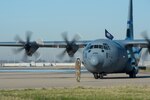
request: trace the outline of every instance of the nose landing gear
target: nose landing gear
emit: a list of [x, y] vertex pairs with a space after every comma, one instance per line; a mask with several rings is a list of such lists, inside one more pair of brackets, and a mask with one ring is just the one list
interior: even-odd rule
[[103, 79], [104, 75], [103, 73], [93, 73], [95, 79], [99, 79], [97, 78]]
[[93, 74], [95, 79], [98, 79], [99, 77], [100, 76], [96, 73]]

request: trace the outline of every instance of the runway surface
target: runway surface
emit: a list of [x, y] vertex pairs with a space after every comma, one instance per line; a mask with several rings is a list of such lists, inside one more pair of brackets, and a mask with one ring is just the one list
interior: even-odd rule
[[[75, 78], [75, 74], [73, 69], [59, 69], [61, 70], [56, 69], [53, 69], [53, 71], [50, 71], [50, 69], [43, 69], [45, 70], [38, 69], [34, 70], [30, 69], [25, 70], [27, 71], [22, 71], [26, 69], [18, 69], [20, 70], [14, 69], [14, 68], [10, 70], [1, 68], [3, 69], [0, 69], [0, 89], [15, 89], [34, 88], [56, 88], [75, 87], [81, 86], [86, 87], [110, 87], [115, 86], [132, 85], [136, 85], [140, 86], [149, 85], [150, 83], [150, 73], [139, 73], [137, 76], [137, 78], [133, 79], [128, 78], [128, 75], [124, 74], [110, 74], [104, 77], [104, 79], [100, 79], [96, 80], [93, 78], [93, 75], [85, 70], [83, 70], [81, 77], [81, 81], [80, 83], [76, 82]], [[57, 70], [59, 71], [57, 73]], [[46, 71], [47, 70], [49, 71]]]

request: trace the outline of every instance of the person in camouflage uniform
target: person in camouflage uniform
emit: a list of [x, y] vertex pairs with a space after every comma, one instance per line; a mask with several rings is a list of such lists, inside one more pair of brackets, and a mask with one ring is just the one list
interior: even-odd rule
[[80, 82], [81, 76], [81, 62], [80, 58], [77, 58], [75, 63], [75, 67], [76, 73], [75, 72], [76, 77], [76, 81], [79, 82]]

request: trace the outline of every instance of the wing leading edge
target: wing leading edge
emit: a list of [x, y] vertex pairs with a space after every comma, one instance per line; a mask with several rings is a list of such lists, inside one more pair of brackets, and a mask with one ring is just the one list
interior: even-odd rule
[[[148, 42], [145, 40], [113, 40], [124, 45], [125, 46], [139, 47], [143, 48], [147, 48], [148, 46]], [[38, 47], [45, 48], [43, 47], [48, 48], [65, 48], [66, 46], [66, 45], [65, 41], [43, 41], [43, 43], [36, 43], [40, 46]], [[20, 47], [24, 45], [18, 42], [0, 42], [0, 46], [4, 46], [8, 47], [6, 46], [15, 47]], [[87, 44], [91, 42], [92, 41], [77, 41], [76, 43], [80, 48], [84, 48]]]
[[[35, 42], [37, 43], [39, 47], [44, 48], [66, 48], [67, 45], [65, 41], [44, 41], [41, 43], [39, 43]], [[21, 47], [24, 45], [18, 42], [0, 42], [0, 46], [8, 47], [6, 46], [13, 47]], [[91, 42], [92, 41], [77, 41], [76, 44], [77, 45], [81, 48], [84, 48], [87, 44]]]

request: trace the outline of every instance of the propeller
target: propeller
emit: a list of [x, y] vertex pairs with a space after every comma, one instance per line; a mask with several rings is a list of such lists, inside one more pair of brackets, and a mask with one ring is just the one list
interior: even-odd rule
[[18, 48], [14, 50], [14, 53], [17, 54], [23, 51], [24, 49], [25, 53], [24, 51], [23, 61], [27, 61], [29, 55], [31, 57], [34, 53], [35, 57], [39, 55], [39, 53], [36, 53], [36, 51], [39, 47], [37, 43], [35, 41], [31, 42], [30, 43], [32, 32], [31, 31], [27, 31], [26, 34], [26, 41], [22, 40], [18, 35], [15, 37], [15, 39], [18, 43], [22, 44], [22, 47]]
[[67, 32], [63, 32], [62, 35], [62, 37], [66, 44], [65, 50], [57, 57], [62, 58], [63, 58], [66, 53], [70, 56], [69, 57], [73, 58], [75, 53], [78, 51], [79, 47], [76, 43], [80, 38], [79, 35], [76, 34], [72, 40], [73, 41], [69, 41], [68, 38], [68, 33]]
[[145, 59], [148, 58], [148, 54], [150, 54], [150, 40], [148, 36], [146, 31], [145, 30], [142, 34], [142, 36], [147, 42], [148, 43], [147, 48], [143, 53], [143, 55], [142, 55]]

